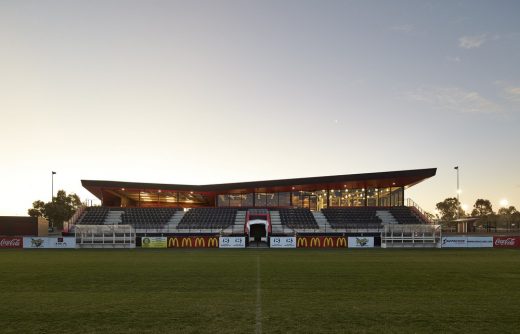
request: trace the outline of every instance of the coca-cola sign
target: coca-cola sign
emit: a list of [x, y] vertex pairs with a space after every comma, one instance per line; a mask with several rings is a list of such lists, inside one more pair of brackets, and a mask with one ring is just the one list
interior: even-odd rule
[[21, 237], [0, 237], [0, 248], [22, 248], [23, 246], [23, 238]]
[[495, 248], [520, 248], [520, 236], [494, 236], [493, 244]]

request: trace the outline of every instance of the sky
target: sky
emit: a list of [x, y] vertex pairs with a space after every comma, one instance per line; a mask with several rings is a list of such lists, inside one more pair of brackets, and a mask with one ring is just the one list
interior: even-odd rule
[[425, 209], [433, 212], [435, 203], [456, 195], [456, 166], [460, 167], [461, 202], [471, 208], [477, 198], [489, 199], [496, 210], [502, 198], [520, 208], [520, 26], [518, 1], [321, 1], [287, 0], [93, 1], [0, 0], [0, 215], [25, 215], [34, 200], [51, 200], [51, 171], [56, 171], [53, 188], [77, 193], [83, 200], [95, 198], [81, 186], [81, 179], [168, 183], [204, 184], [399, 170], [437, 167], [437, 175], [407, 190], [406, 195]]

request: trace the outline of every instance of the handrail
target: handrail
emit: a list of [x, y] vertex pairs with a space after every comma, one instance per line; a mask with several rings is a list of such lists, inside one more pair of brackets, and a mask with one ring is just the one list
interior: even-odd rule
[[422, 219], [424, 219], [427, 223], [432, 224], [433, 224], [433, 222], [428, 216], [425, 210], [424, 210], [414, 201], [410, 198], [407, 198], [406, 202], [406, 206], [413, 208], [417, 211], [415, 212], [420, 215]]
[[71, 218], [66, 222], [66, 227], [64, 223], [64, 232], [66, 232], [67, 233], [73, 225], [75, 225], [77, 221], [84, 211], [85, 211], [86, 207], [86, 206], [82, 204], [82, 205], [78, 207], [78, 208]]

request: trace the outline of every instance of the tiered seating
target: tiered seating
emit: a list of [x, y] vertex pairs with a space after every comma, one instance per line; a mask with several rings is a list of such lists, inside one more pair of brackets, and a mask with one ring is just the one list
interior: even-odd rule
[[377, 208], [367, 207], [349, 207], [347, 208], [332, 208], [322, 209], [323, 213], [332, 227], [334, 228], [351, 229], [376, 229], [381, 227], [381, 220], [376, 215]]
[[109, 208], [105, 207], [87, 207], [80, 218], [78, 219], [77, 224], [88, 225], [102, 225], [109, 211]]
[[239, 209], [233, 208], [193, 208], [186, 212], [184, 216], [178, 225], [178, 229], [222, 229], [234, 224], [236, 214]]
[[304, 229], [318, 229], [319, 227], [313, 215], [309, 209], [297, 208], [290, 209], [280, 209], [279, 212], [282, 225], [285, 225], [291, 228]]
[[413, 213], [412, 208], [404, 206], [399, 206], [401, 207], [393, 207], [389, 209], [389, 210], [394, 217], [398, 222], [400, 224], [425, 224], [426, 222], [421, 220], [420, 218]]
[[164, 226], [180, 208], [126, 208], [125, 211], [121, 217], [122, 219], [122, 224], [127, 224], [132, 225], [136, 228], [163, 228]]

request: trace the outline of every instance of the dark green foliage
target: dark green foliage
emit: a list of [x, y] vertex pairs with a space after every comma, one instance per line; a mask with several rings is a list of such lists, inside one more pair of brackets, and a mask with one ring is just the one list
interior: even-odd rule
[[454, 220], [465, 215], [464, 211], [461, 209], [459, 200], [456, 198], [446, 198], [445, 200], [436, 204], [436, 207], [439, 212], [441, 220], [447, 222]]
[[479, 217], [481, 217], [493, 214], [492, 205], [490, 201], [485, 199], [477, 199], [474, 205], [474, 208], [472, 212], [472, 216]]
[[49, 221], [49, 225], [54, 227], [61, 228], [63, 227], [63, 222], [69, 220], [73, 215], [76, 210], [81, 204], [80, 198], [74, 193], [67, 195], [64, 190], [59, 190], [56, 197], [53, 197], [52, 202], [45, 203], [40, 200], [33, 202], [33, 208], [28, 210], [28, 214], [32, 217], [43, 217]]

